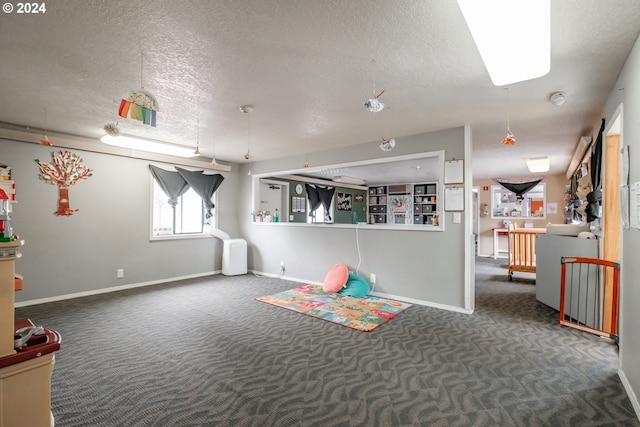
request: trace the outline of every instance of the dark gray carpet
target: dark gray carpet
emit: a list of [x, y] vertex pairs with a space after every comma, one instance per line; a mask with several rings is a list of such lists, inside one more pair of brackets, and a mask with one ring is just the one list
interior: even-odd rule
[[557, 326], [557, 312], [535, 301], [535, 280], [517, 276], [509, 283], [500, 261], [480, 260], [477, 266], [476, 313], [468, 315], [419, 306], [412, 307], [372, 332], [364, 333], [255, 301], [254, 297], [275, 293], [300, 285], [278, 279], [260, 278], [250, 275], [231, 277], [217, 276], [21, 308], [15, 314], [59, 331], [63, 338], [52, 379], [52, 404], [57, 426], [570, 426], [640, 426], [617, 374], [617, 347], [603, 339]]

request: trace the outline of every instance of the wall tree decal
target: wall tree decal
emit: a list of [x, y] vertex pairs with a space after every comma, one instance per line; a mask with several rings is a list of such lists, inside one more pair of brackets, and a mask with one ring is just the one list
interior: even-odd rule
[[57, 216], [69, 216], [74, 214], [78, 209], [74, 210], [70, 208], [68, 190], [70, 186], [76, 184], [78, 180], [87, 178], [92, 176], [92, 170], [84, 165], [81, 157], [74, 153], [62, 150], [58, 152], [51, 152], [52, 163], [45, 163], [35, 158], [35, 162], [38, 163], [40, 170], [39, 179], [43, 180], [47, 183], [57, 185], [58, 187], [58, 206], [57, 211], [53, 213]]

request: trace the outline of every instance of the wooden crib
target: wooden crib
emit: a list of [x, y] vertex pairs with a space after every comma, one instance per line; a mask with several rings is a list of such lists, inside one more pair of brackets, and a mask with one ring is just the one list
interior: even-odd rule
[[511, 280], [514, 272], [525, 272], [536, 273], [536, 252], [535, 243], [537, 234], [546, 234], [546, 228], [516, 228], [512, 223], [508, 229], [508, 279]]

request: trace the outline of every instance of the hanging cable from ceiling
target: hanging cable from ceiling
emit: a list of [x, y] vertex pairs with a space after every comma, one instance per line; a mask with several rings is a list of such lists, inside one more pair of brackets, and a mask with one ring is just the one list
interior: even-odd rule
[[199, 148], [199, 117], [197, 118], [196, 135], [196, 148], [194, 152], [194, 155], [199, 156], [201, 155]]
[[513, 134], [510, 129], [510, 96], [509, 87], [505, 88], [507, 92], [507, 133], [506, 137], [502, 140], [502, 144], [505, 145], [513, 145], [517, 142]]
[[46, 108], [44, 108], [45, 114], [45, 127], [43, 139], [39, 141], [41, 145], [51, 146], [52, 144], [47, 135], [48, 125], [48, 113]]
[[382, 90], [380, 93], [376, 94], [377, 90], [376, 89], [376, 60], [374, 59], [372, 60], [373, 66], [373, 98], [370, 98], [365, 101], [364, 105], [367, 110], [373, 113], [379, 112], [384, 109], [385, 105], [377, 99], [386, 91]]

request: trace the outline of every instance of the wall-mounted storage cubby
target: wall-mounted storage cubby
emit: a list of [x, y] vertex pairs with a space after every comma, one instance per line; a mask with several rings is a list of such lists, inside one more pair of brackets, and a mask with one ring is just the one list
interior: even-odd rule
[[403, 184], [369, 187], [368, 192], [369, 196], [368, 203], [369, 223], [374, 224], [384, 223], [395, 224], [436, 225], [437, 221], [439, 196], [438, 195], [438, 183], [429, 182], [427, 183]]
[[368, 199], [369, 204], [368, 208], [369, 218], [368, 222], [378, 224], [387, 223], [387, 186], [378, 186], [368, 188], [369, 201]]
[[437, 213], [438, 196], [437, 193], [437, 184], [433, 183], [427, 183], [423, 184], [415, 184], [413, 187], [413, 211], [414, 215], [413, 222], [415, 224], [423, 224], [434, 225], [434, 217]]

